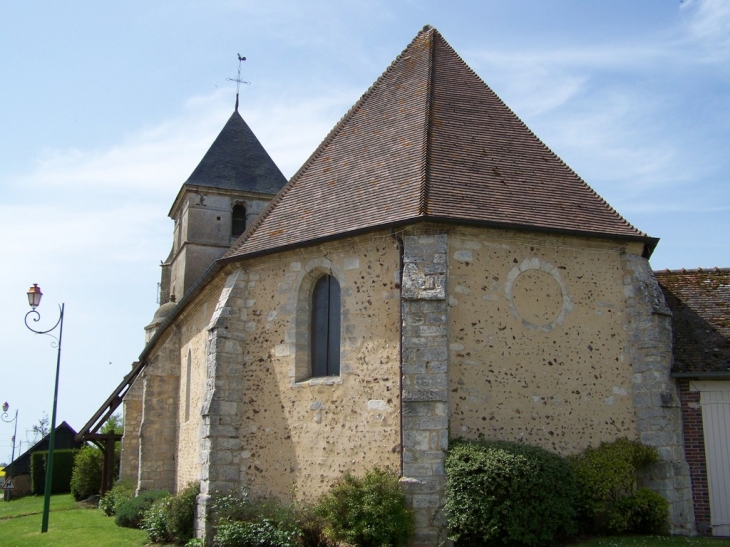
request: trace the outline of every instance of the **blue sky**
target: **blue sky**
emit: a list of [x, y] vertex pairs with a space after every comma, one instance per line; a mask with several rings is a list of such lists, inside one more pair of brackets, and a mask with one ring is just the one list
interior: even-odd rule
[[[43, 0], [2, 4], [0, 12], [0, 214], [4, 268], [0, 268], [0, 398], [20, 410], [18, 439], [27, 444], [26, 430], [51, 408], [55, 349], [23, 327], [27, 287], [36, 282], [44, 289], [41, 325], [50, 324], [60, 302], [67, 304], [58, 415], [79, 430], [122, 378], [143, 347], [143, 328], [155, 313], [159, 263], [169, 252], [173, 223], [166, 216], [179, 187], [191, 173], [233, 110], [238, 53], [244, 55], [241, 113], [287, 177], [291, 176], [335, 123], [427, 23], [435, 26], [458, 53], [542, 140], [636, 227], [661, 240], [651, 262], [655, 269], [730, 266], [730, 153], [730, 4], [724, 0], [559, 0], [401, 1], [170, 1], [109, 3]], [[11, 427], [0, 423], [0, 460], [9, 459]]]

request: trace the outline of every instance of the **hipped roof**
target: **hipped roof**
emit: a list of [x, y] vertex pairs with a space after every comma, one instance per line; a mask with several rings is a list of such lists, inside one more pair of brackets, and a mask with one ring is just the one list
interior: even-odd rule
[[231, 116], [200, 162], [181, 189], [181, 194], [186, 186], [214, 188], [276, 195], [286, 183], [286, 179], [237, 110]]
[[435, 29], [426, 27], [339, 122], [314, 153], [224, 257], [226, 261], [380, 227], [422, 220], [471, 223], [509, 228], [559, 232], [643, 241], [651, 252], [657, 241], [629, 224], [554, 153], [542, 143], [475, 73], [474, 73]]
[[730, 375], [730, 269], [716, 269], [709, 270], [669, 270], [654, 272], [662, 289], [668, 306], [672, 313], [672, 328], [674, 352], [673, 373], [683, 375], [702, 375], [713, 374]]

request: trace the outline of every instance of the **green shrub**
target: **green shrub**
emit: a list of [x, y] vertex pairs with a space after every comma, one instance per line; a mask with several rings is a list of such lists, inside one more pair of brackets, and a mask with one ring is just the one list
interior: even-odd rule
[[[71, 477], [70, 491], [75, 500], [79, 501], [100, 493], [101, 487], [103, 464], [103, 454], [101, 450], [95, 447], [87, 446], [82, 448], [76, 457]], [[54, 462], [54, 475], [55, 473], [55, 460]]]
[[568, 462], [556, 454], [535, 446], [497, 441], [454, 441], [446, 460], [447, 485], [445, 506], [451, 538], [459, 545], [474, 546], [501, 544], [536, 546], [550, 545], [556, 537], [573, 534], [575, 530], [575, 514], [574, 505], [577, 493], [573, 472]]
[[[575, 473], [581, 500], [579, 509], [585, 532], [592, 533], [618, 534], [629, 532], [637, 532], [647, 524], [640, 524], [644, 517], [633, 519], [630, 513], [645, 511], [661, 511], [664, 505], [655, 501], [646, 501], [650, 498], [656, 500], [655, 496], [643, 492], [639, 497], [635, 497], [638, 470], [659, 460], [655, 449], [640, 442], [622, 438], [609, 443], [603, 443], [597, 448], [590, 447], [580, 454], [571, 458], [571, 463]], [[653, 521], [667, 521], [668, 508], [660, 518], [646, 517]]]
[[325, 523], [325, 532], [332, 541], [344, 542], [361, 547], [375, 547], [407, 545], [414, 530], [413, 514], [406, 506], [405, 496], [400, 488], [397, 476], [388, 470], [376, 468], [367, 472], [362, 479], [347, 473], [319, 503], [318, 511]]
[[[74, 461], [79, 452], [77, 449], [61, 449], [59, 450], [54, 450], [54, 459], [52, 485], [51, 493], [55, 494], [60, 493], [66, 493], [71, 491], [71, 480]], [[47, 451], [39, 451], [31, 454], [31, 488], [33, 493], [37, 495], [42, 495], [45, 491], [45, 483]]]
[[99, 508], [108, 516], [115, 516], [117, 507], [123, 502], [134, 497], [135, 491], [135, 484], [131, 481], [120, 481], [114, 485], [112, 489], [106, 492], [99, 502]]
[[145, 512], [152, 507], [153, 503], [159, 499], [169, 496], [169, 492], [162, 490], [152, 490], [142, 492], [136, 497], [125, 500], [116, 506], [115, 523], [120, 527], [139, 528]]
[[221, 547], [299, 547], [301, 532], [298, 526], [292, 522], [281, 521], [265, 518], [259, 520], [246, 522], [237, 521], [222, 523], [216, 528], [215, 545]]
[[200, 491], [199, 484], [190, 484], [175, 496], [171, 498], [168, 510], [167, 524], [170, 535], [179, 543], [183, 543], [191, 539], [194, 534], [196, 499]]
[[326, 523], [323, 517], [317, 513], [317, 508], [310, 505], [302, 505], [295, 508], [295, 517], [301, 531], [301, 541], [302, 547], [330, 547], [335, 544], [330, 541], [325, 532]]
[[668, 525], [668, 502], [659, 494], [647, 488], [640, 488], [633, 494], [619, 499], [612, 507], [609, 523], [612, 533], [635, 533], [648, 535], [666, 533]]
[[229, 495], [214, 494], [212, 504], [213, 520], [216, 524], [216, 534], [213, 544], [222, 546], [243, 545], [296, 545], [300, 547], [330, 547], [331, 544], [324, 533], [325, 522], [314, 507], [283, 504], [275, 499], [262, 498], [256, 499], [248, 497], [248, 492], [244, 491], [242, 495], [228, 494]]
[[177, 495], [163, 497], [155, 500], [149, 509], [145, 510], [139, 527], [147, 532], [151, 542], [167, 542], [174, 541], [179, 544], [183, 544], [192, 538], [194, 533], [194, 525], [196, 498], [200, 487], [196, 484], [190, 484]]
[[171, 503], [172, 497], [164, 497], [155, 501], [150, 508], [145, 511], [139, 527], [147, 532], [150, 541], [154, 543], [163, 542], [169, 542], [174, 539], [169, 531], [169, 524], [168, 520], [170, 503]]

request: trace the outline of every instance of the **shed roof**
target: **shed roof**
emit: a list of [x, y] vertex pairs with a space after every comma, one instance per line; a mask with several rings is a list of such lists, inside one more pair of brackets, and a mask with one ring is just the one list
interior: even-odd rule
[[673, 331], [674, 357], [673, 372], [685, 374], [730, 373], [730, 269], [716, 269], [709, 270], [704, 269], [690, 270], [668, 270], [655, 272], [658, 281], [664, 293], [667, 304], [673, 315], [672, 323]]
[[644, 241], [652, 250], [657, 241], [629, 224], [556, 155], [542, 143], [457, 54], [435, 29], [426, 27], [340, 121], [259, 218], [226, 254], [224, 260], [298, 245], [382, 226], [421, 220], [474, 223], [510, 228], [555, 231]]

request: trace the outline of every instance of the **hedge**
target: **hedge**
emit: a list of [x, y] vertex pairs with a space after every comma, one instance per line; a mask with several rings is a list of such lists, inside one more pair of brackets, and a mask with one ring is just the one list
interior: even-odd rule
[[[79, 449], [63, 449], [59, 450], [54, 450], [53, 481], [51, 491], [52, 494], [70, 492], [70, 487], [74, 461], [79, 452]], [[45, 493], [45, 487], [47, 451], [39, 451], [31, 454], [31, 489], [34, 494], [40, 495]]]

